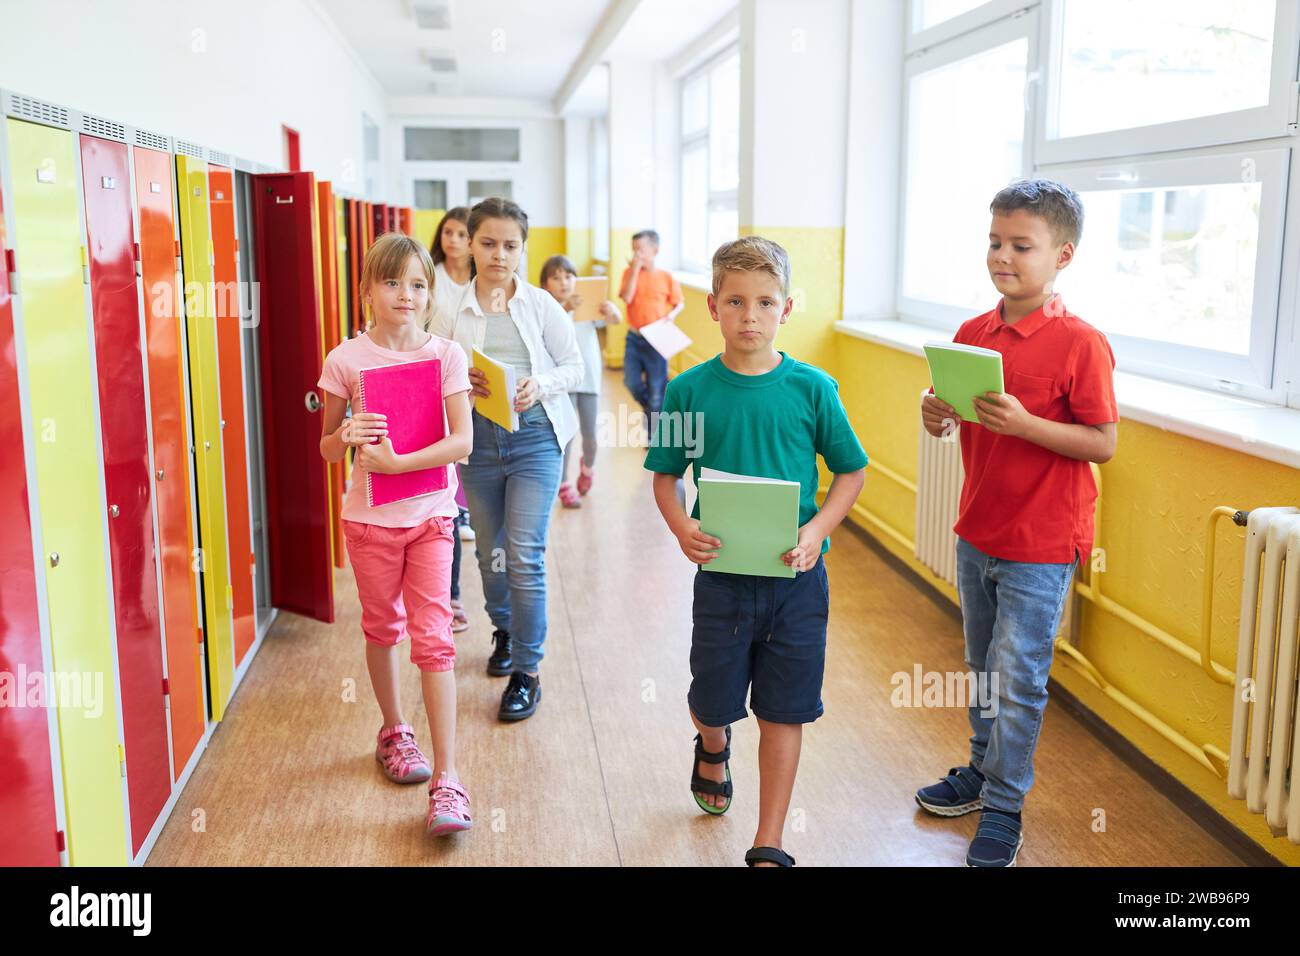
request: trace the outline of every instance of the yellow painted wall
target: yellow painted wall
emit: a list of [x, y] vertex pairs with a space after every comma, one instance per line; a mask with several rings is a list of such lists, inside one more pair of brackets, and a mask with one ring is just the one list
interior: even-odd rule
[[566, 254], [576, 267], [580, 276], [591, 276], [592, 261], [592, 230], [588, 228], [566, 228]]
[[541, 267], [548, 258], [554, 255], [567, 255], [566, 229], [562, 226], [530, 226], [527, 242], [528, 255], [527, 260], [528, 274], [527, 281], [538, 286]]
[[[1208, 514], [1217, 504], [1246, 509], [1300, 501], [1300, 471], [1135, 422], [1120, 422], [1117, 455], [1101, 468], [1103, 494], [1096, 543], [1106, 567], [1097, 577], [1105, 594], [1158, 627], [1195, 646], [1199, 644], [1205, 527]], [[834, 370], [854, 428], [871, 458], [865, 487], [852, 518], [926, 580], [937, 580], [914, 558], [910, 545], [915, 533], [915, 493], [884, 476], [880, 464], [915, 483], [917, 468], [917, 400], [929, 379], [923, 358], [845, 335], [836, 335]], [[1078, 646], [1111, 684], [1198, 745], [1209, 743], [1228, 751], [1233, 688], [1212, 681], [1202, 670], [1107, 612], [1083, 600]], [[1261, 815], [1247, 813], [1244, 802], [1228, 799], [1225, 783], [1094, 687], [1074, 663], [1058, 653], [1052, 673], [1058, 682], [1154, 761], [1281, 861], [1300, 865], [1300, 847], [1270, 835]], [[1236, 620], [1239, 612], [1243, 530], [1223, 521], [1218, 530], [1212, 639], [1213, 659], [1235, 670]], [[942, 591], [955, 601], [953, 591], [940, 581]]]
[[[610, 281], [610, 291], [609, 298], [618, 304], [621, 312], [626, 316], [626, 305], [618, 295], [623, 271], [631, 254], [631, 237], [638, 229], [610, 229], [610, 260], [607, 267]], [[612, 369], [622, 369], [627, 329], [625, 322], [605, 327], [604, 359], [606, 367]]]
[[414, 224], [415, 238], [428, 248], [432, 246], [435, 231], [439, 222], [444, 214], [445, 210], [432, 210], [416, 209], [414, 215]]

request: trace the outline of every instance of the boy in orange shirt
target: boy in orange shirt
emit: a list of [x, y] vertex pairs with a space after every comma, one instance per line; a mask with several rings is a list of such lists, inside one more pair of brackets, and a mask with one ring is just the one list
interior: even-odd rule
[[661, 411], [667, 380], [668, 362], [637, 330], [664, 317], [672, 321], [684, 307], [684, 298], [679, 284], [669, 271], [656, 268], [655, 261], [659, 248], [659, 235], [653, 230], [642, 230], [632, 237], [633, 257], [622, 275], [620, 296], [628, 306], [627, 319], [628, 327], [624, 360], [624, 382], [629, 391], [645, 412], [652, 434], [654, 417]]

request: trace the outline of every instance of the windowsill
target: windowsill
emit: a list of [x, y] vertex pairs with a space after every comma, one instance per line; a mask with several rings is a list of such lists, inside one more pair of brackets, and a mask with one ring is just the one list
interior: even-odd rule
[[[1258, 402], [1117, 371], [1115, 384], [1120, 416], [1300, 470], [1300, 410]], [[895, 319], [859, 319], [836, 322], [835, 331], [921, 357], [924, 343], [946, 337], [941, 330]]]
[[676, 270], [672, 270], [672, 274], [678, 281], [680, 285], [708, 293], [712, 292], [712, 275], [705, 273], [696, 273]]

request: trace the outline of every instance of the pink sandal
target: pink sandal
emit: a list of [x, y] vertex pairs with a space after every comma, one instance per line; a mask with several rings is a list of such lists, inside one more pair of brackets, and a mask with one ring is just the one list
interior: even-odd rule
[[571, 485], [566, 482], [562, 484], [559, 489], [559, 497], [563, 506], [572, 509], [581, 507], [582, 503], [580, 498]]
[[412, 725], [399, 724], [381, 730], [378, 735], [376, 758], [387, 777], [397, 783], [410, 784], [428, 781], [432, 778], [432, 769], [418, 746]]
[[580, 465], [580, 474], [577, 480], [577, 490], [579, 495], [583, 496], [587, 495], [591, 488], [594, 477], [594, 471], [588, 468], [584, 465]]
[[472, 821], [469, 808], [469, 797], [459, 780], [451, 780], [445, 772], [439, 776], [438, 785], [429, 790], [430, 803], [426, 824], [426, 833], [437, 836], [472, 829]]

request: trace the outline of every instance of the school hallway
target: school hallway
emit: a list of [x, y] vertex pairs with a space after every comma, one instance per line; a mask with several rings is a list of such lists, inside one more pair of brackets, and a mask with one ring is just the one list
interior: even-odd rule
[[[329, 625], [281, 613], [149, 856], [148, 865], [735, 866], [751, 845], [757, 814], [757, 727], [752, 716], [732, 727], [735, 798], [727, 814], [711, 818], [695, 807], [688, 786], [694, 732], [686, 712], [692, 569], [658, 515], [640, 448], [601, 448], [593, 487], [581, 509], [553, 511], [548, 551], [549, 629], [542, 668], [543, 698], [534, 717], [514, 724], [497, 722], [496, 710], [505, 680], [485, 674], [492, 629], [482, 608], [481, 580], [467, 542], [461, 588], [473, 627], [457, 635], [458, 765], [473, 802], [474, 828], [449, 839], [424, 835], [425, 786], [389, 783], [374, 760], [374, 736], [380, 722], [366, 674], [352, 570], [336, 571], [336, 621]], [[961, 625], [847, 526], [836, 532], [827, 558], [832, 594], [823, 717], [807, 728], [784, 846], [803, 866], [960, 866], [978, 815], [946, 820], [928, 816], [914, 804], [912, 792], [963, 761], [968, 728], [964, 708], [891, 706], [891, 676], [914, 671], [962, 671]], [[1058, 704], [1050, 704], [1037, 756], [1035, 785], [1028, 799], [1022, 866], [1232, 866], [1239, 858], [1149, 785]], [[429, 741], [416, 668], [403, 666], [403, 702], [423, 748]], [[618, 422], [617, 402], [628, 402], [619, 373], [605, 372], [602, 411]], [[1095, 809], [1105, 810], [1105, 832], [1093, 832]], [[347, 683], [355, 683], [354, 703], [343, 700]]]

